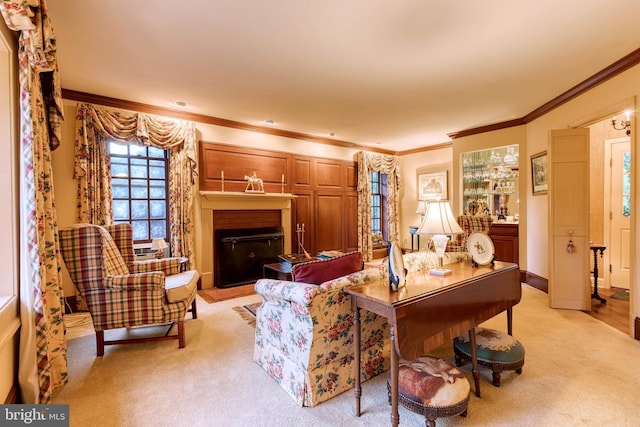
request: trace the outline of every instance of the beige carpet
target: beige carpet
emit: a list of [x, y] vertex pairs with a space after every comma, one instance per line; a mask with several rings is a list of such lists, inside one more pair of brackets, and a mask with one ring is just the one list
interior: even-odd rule
[[[108, 346], [102, 358], [95, 358], [94, 336], [85, 324], [70, 329], [69, 356], [69, 382], [55, 398], [53, 403], [70, 403], [71, 426], [306, 426], [389, 426], [389, 411], [384, 375], [363, 384], [362, 417], [354, 417], [354, 399], [350, 390], [313, 408], [300, 408], [252, 359], [254, 331], [232, 308], [259, 301], [261, 297], [254, 295], [208, 305], [199, 299], [199, 319], [186, 321], [187, 347], [179, 350], [173, 341], [123, 346]], [[546, 294], [524, 285], [522, 302], [514, 308], [514, 332], [527, 349], [523, 374], [503, 373], [501, 388], [490, 385], [490, 371], [482, 370], [482, 398], [471, 396], [468, 416], [438, 419], [437, 426], [636, 426], [640, 403], [640, 378], [636, 367], [640, 365], [640, 343], [582, 312], [549, 309]], [[400, 426], [424, 426], [424, 418], [400, 408]], [[505, 330], [505, 315], [489, 320], [486, 325]], [[433, 353], [453, 361], [452, 348], [448, 344]]]

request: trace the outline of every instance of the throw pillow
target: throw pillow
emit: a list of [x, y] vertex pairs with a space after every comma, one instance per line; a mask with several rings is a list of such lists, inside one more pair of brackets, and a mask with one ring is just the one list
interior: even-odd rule
[[294, 281], [304, 283], [319, 285], [327, 281], [332, 280], [362, 270], [364, 266], [361, 252], [351, 252], [334, 258], [325, 260], [311, 261], [294, 265], [291, 272]]

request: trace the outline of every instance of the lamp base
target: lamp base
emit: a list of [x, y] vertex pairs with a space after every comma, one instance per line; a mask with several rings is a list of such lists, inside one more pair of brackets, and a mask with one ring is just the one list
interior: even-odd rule
[[446, 276], [450, 274], [452, 274], [452, 270], [440, 267], [436, 268], [433, 268], [429, 270], [429, 274], [431, 275], [438, 276]]

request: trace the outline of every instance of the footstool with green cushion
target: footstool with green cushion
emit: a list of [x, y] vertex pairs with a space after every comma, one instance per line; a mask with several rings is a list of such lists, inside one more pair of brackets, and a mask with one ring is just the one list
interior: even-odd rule
[[[398, 401], [400, 405], [414, 412], [425, 416], [425, 422], [428, 427], [435, 427], [435, 418], [457, 415], [466, 416], [469, 401], [470, 385], [465, 375], [452, 364], [444, 360], [429, 356], [423, 356], [411, 361], [401, 359], [399, 363], [398, 382]], [[391, 391], [390, 380], [388, 375], [387, 385], [389, 394], [389, 402], [391, 402]]]
[[[476, 330], [476, 337], [477, 359], [479, 365], [489, 367], [492, 371], [493, 386], [500, 387], [500, 376], [503, 371], [514, 370], [518, 374], [522, 373], [522, 368], [524, 364], [525, 349], [523, 345], [509, 334], [497, 330], [478, 327]], [[457, 366], [461, 366], [466, 361], [472, 361], [468, 334], [464, 334], [454, 339], [454, 345], [455, 361]]]

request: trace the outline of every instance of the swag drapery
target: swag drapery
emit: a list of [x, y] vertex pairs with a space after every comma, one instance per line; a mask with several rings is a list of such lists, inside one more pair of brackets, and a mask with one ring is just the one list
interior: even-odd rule
[[60, 274], [61, 262], [57, 233], [57, 223], [52, 171], [51, 154], [60, 144], [63, 113], [56, 55], [56, 42], [52, 26], [48, 16], [45, 0], [1, 0], [0, 11], [9, 29], [20, 33], [18, 44], [18, 60], [20, 108], [21, 183], [20, 194], [21, 247], [20, 310], [21, 325], [20, 332], [19, 380], [23, 403], [47, 403], [57, 387], [67, 382], [66, 344], [63, 321], [64, 309], [64, 297]]
[[399, 157], [395, 156], [370, 153], [360, 151], [356, 155], [358, 170], [357, 192], [358, 196], [358, 249], [363, 255], [365, 261], [371, 260], [373, 255], [373, 243], [371, 209], [371, 191], [370, 172], [380, 172], [387, 175], [387, 207], [388, 217], [387, 226], [389, 242], [397, 241], [399, 237], [399, 204], [400, 180]]
[[78, 206], [77, 221], [110, 226], [112, 222], [112, 191], [109, 153], [107, 145], [109, 140], [135, 143], [170, 150], [169, 172], [168, 176], [170, 236], [173, 256], [188, 257], [190, 266], [194, 263], [193, 224], [193, 190], [197, 174], [196, 151], [196, 128], [193, 122], [166, 118], [140, 113], [118, 111], [91, 104], [80, 104], [76, 116], [75, 157], [74, 177], [78, 182]]

